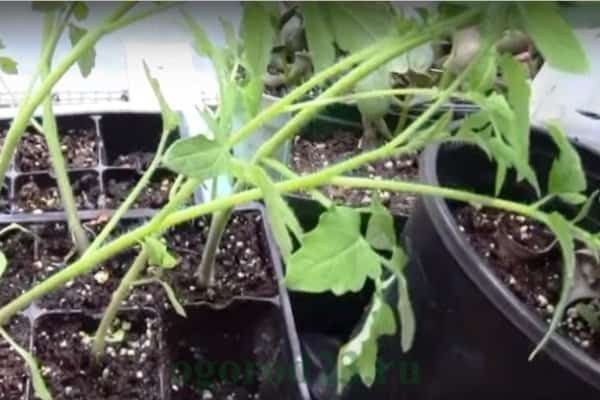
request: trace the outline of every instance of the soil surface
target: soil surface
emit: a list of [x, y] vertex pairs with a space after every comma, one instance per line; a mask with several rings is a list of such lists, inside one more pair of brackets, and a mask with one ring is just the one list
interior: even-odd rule
[[[25, 399], [25, 395], [27, 386], [28, 374], [27, 367], [18, 353], [4, 339], [0, 337], [0, 400], [18, 400]], [[29, 344], [29, 325], [26, 318], [16, 317], [8, 324], [6, 330], [12, 339], [23, 348], [27, 349]]]
[[7, 182], [0, 190], [0, 212], [8, 213], [10, 211], [10, 207], [9, 190], [10, 183], [7, 180]]
[[200, 288], [193, 276], [200, 262], [210, 223], [205, 219], [197, 220], [192, 223], [183, 224], [171, 229], [166, 235], [169, 248], [180, 260], [179, 265], [168, 273], [165, 277], [172, 285], [183, 303], [206, 301], [217, 303], [226, 302], [235, 296], [254, 296], [269, 297], [277, 295], [277, 287], [274, 268], [266, 246], [266, 238], [262, 226], [262, 218], [259, 213], [245, 212], [234, 214], [227, 227], [217, 253], [214, 285], [207, 289]]
[[90, 356], [92, 341], [98, 322], [78, 314], [50, 315], [43, 317], [36, 326], [34, 336], [34, 352], [40, 361], [42, 373], [55, 400], [115, 400], [119, 399], [136, 400], [145, 400], [162, 399], [161, 392], [160, 377], [162, 361], [160, 331], [158, 318], [142, 312], [133, 312], [117, 320], [113, 333], [121, 330], [124, 334], [122, 340], [115, 334], [111, 335], [112, 340], [107, 344], [106, 355], [99, 363], [93, 362]]
[[132, 168], [141, 171], [145, 170], [151, 163], [155, 153], [149, 152], [133, 152], [131, 153], [119, 155], [111, 165], [117, 167]]
[[[487, 208], [477, 209], [471, 206], [467, 206], [458, 210], [456, 214], [460, 230], [464, 232], [476, 251], [487, 261], [489, 266], [520, 300], [531, 307], [546, 321], [550, 322], [560, 295], [562, 259], [559, 247], [554, 245], [554, 238], [551, 232], [544, 226], [523, 216]], [[559, 328], [562, 333], [570, 338], [584, 350], [594, 357], [600, 359], [600, 299], [595, 299], [589, 305], [595, 309], [599, 321], [594, 328], [578, 311], [578, 305], [570, 306]]]
[[[158, 179], [151, 181], [142, 191], [135, 202], [133, 203], [132, 208], [151, 208], [158, 209], [163, 207], [169, 201], [169, 192], [175, 180], [175, 176], [168, 175]], [[105, 207], [109, 209], [116, 209], [127, 197], [139, 180], [139, 176], [136, 177], [132, 176], [124, 179], [119, 179], [109, 178], [106, 184], [106, 192]]]
[[[89, 168], [97, 166], [98, 162], [98, 156], [97, 141], [95, 133], [91, 130], [81, 129], [74, 129], [60, 133], [61, 146], [65, 160], [70, 168]], [[44, 136], [38, 133], [31, 132], [27, 132], [23, 137], [17, 151], [16, 162], [16, 166], [19, 171], [26, 172], [52, 169], [48, 148]]]
[[[17, 192], [15, 198], [16, 208], [17, 212], [27, 212], [40, 213], [44, 211], [58, 211], [62, 210], [62, 204], [58, 187], [53, 181], [43, 182], [34, 176], [30, 176], [24, 184], [17, 188]], [[75, 201], [78, 209], [98, 209], [101, 191], [97, 173], [84, 173], [71, 176], [71, 183], [75, 197]]]
[[[302, 175], [310, 173], [349, 158], [363, 151], [360, 147], [360, 138], [353, 132], [340, 130], [333, 133], [330, 138], [321, 141], [317, 141], [299, 136], [295, 138], [292, 148], [292, 169]], [[372, 163], [350, 173], [362, 177], [407, 180], [416, 180], [418, 175], [418, 164], [417, 155], [403, 155]], [[320, 188], [327, 196], [340, 203], [355, 206], [365, 206], [370, 204], [374, 194], [372, 190], [340, 188], [332, 186]], [[408, 214], [412, 209], [416, 200], [416, 195], [409, 193], [403, 193], [384, 191], [379, 191], [378, 195], [382, 202], [395, 214]]]

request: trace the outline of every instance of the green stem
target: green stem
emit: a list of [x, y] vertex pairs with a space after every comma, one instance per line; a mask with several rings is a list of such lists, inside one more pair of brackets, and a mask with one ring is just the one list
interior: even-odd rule
[[214, 282], [216, 263], [216, 256], [218, 251], [218, 247], [220, 243], [228, 222], [232, 213], [232, 209], [227, 209], [213, 214], [208, 237], [205, 246], [205, 251], [203, 252], [202, 259], [195, 273], [199, 286], [206, 288], [212, 286]]
[[96, 332], [92, 349], [92, 353], [97, 360], [103, 355], [105, 348], [107, 334], [119, 310], [121, 304], [127, 297], [133, 284], [144, 269], [148, 260], [148, 255], [146, 250], [142, 249], [138, 254], [128, 271], [121, 281], [119, 287], [113, 292], [111, 300], [103, 315], [103, 317]]

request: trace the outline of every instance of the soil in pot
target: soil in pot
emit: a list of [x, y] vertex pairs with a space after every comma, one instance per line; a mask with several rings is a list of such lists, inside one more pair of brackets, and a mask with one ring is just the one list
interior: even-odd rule
[[171, 400], [192, 400], [199, 399], [222, 400], [287, 400], [296, 399], [296, 394], [293, 362], [286, 347], [287, 343], [280, 313], [276, 306], [268, 302], [236, 302], [222, 310], [217, 310], [206, 307], [188, 307], [188, 317], [184, 319], [177, 317], [167, 321], [166, 340], [169, 351], [171, 382], [170, 380]]
[[194, 275], [197, 267], [200, 263], [210, 224], [208, 219], [199, 219], [173, 228], [165, 235], [169, 248], [180, 260], [179, 265], [164, 276], [175, 289], [183, 303], [187, 304], [204, 301], [219, 303], [228, 301], [235, 296], [273, 297], [278, 293], [274, 267], [269, 252], [261, 214], [249, 211], [234, 213], [227, 226], [218, 250], [216, 260], [215, 282], [213, 286], [207, 289], [199, 288]]
[[[60, 137], [61, 148], [67, 164], [69, 168], [92, 168], [97, 166], [98, 162], [98, 157], [97, 138], [93, 129], [80, 129], [63, 130], [59, 133]], [[16, 169], [22, 172], [43, 171], [52, 169], [52, 166], [47, 145], [44, 136], [36, 132], [30, 131], [23, 136], [21, 143], [18, 148], [16, 158]]]
[[[109, 170], [104, 175], [104, 185], [106, 189], [106, 197], [104, 206], [109, 209], [116, 209], [124, 201], [135, 186], [141, 177], [140, 173], [130, 170]], [[132, 208], [150, 208], [157, 209], [162, 207], [168, 202], [170, 190], [176, 178], [175, 174], [165, 170], [159, 170], [153, 176], [150, 183], [144, 188], [136, 200], [133, 204]]]
[[[27, 366], [22, 358], [10, 345], [4, 338], [0, 338], [0, 400], [24, 400], [26, 393], [28, 374]], [[12, 339], [21, 347], [27, 349], [29, 345], [29, 337], [30, 329], [28, 320], [23, 317], [17, 316], [8, 323], [5, 329]]]
[[[121, 253], [99, 265], [91, 272], [66, 283], [64, 287], [50, 293], [42, 298], [39, 303], [40, 307], [47, 310], [58, 309], [81, 310], [93, 313], [102, 312], [110, 302], [113, 293], [130, 267], [139, 249], [135, 248]], [[46, 277], [66, 265], [67, 259], [75, 255], [75, 247], [65, 223], [51, 223], [43, 226], [40, 233], [40, 243], [38, 247], [42, 269]], [[162, 302], [163, 293], [158, 286], [154, 285], [136, 286], [131, 292], [124, 305], [154, 307], [157, 301]], [[140, 222], [135, 220], [122, 221], [115, 231], [114, 235], [119, 235]], [[86, 222], [85, 226], [90, 232], [97, 233], [101, 228], [103, 222], [96, 220]]]
[[6, 179], [4, 184], [0, 189], [0, 212], [7, 213], [10, 211], [10, 180]]
[[[475, 250], [486, 260], [487, 264], [521, 301], [531, 307], [546, 321], [550, 322], [560, 296], [563, 259], [558, 246], [553, 246], [554, 236], [546, 227], [526, 217], [494, 209], [466, 206], [455, 211], [460, 230], [464, 232]], [[568, 337], [585, 351], [596, 359], [600, 359], [600, 327], [583, 318], [574, 306], [569, 308], [559, 329], [562, 334]], [[596, 318], [600, 318], [600, 301], [594, 300], [587, 304], [595, 310]]]
[[[16, 183], [15, 206], [17, 212], [26, 212], [41, 213], [45, 211], [62, 211], [62, 205], [59, 190], [55, 179], [45, 173], [38, 175], [34, 175], [22, 176], [18, 178]], [[100, 193], [101, 193], [98, 175], [96, 172], [71, 172], [69, 175], [75, 198], [78, 209], [95, 209], [99, 208]]]
[[[360, 146], [360, 138], [355, 131], [349, 129], [337, 128], [337, 130], [325, 137], [317, 138], [313, 135], [297, 136], [292, 145], [291, 168], [302, 175], [317, 171], [323, 168], [354, 156], [364, 151]], [[390, 179], [416, 180], [418, 175], [418, 164], [417, 155], [402, 155], [374, 162], [355, 170], [352, 174], [364, 177]], [[371, 190], [348, 188], [338, 188], [331, 186], [321, 188], [327, 196], [341, 203], [356, 206], [364, 206], [370, 204], [374, 194]], [[379, 197], [386, 206], [395, 214], [408, 214], [413, 207], [417, 197], [413, 194], [384, 191], [379, 191]]]
[[44, 315], [36, 321], [34, 329], [33, 352], [40, 362], [42, 373], [55, 400], [71, 399], [84, 400], [99, 400], [114, 399], [143, 400], [162, 399], [161, 377], [163, 361], [162, 336], [159, 320], [153, 313], [142, 311], [131, 311], [119, 315], [107, 344], [105, 357], [96, 362], [91, 355], [92, 338], [97, 328], [99, 321], [79, 313], [52, 313]]

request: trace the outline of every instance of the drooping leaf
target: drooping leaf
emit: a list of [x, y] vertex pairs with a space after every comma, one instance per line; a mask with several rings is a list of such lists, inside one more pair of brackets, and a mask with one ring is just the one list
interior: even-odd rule
[[562, 193], [557, 196], [561, 199], [561, 200], [569, 204], [576, 205], [582, 204], [586, 202], [587, 198], [584, 194], [580, 193]]
[[86, 3], [82, 1], [77, 1], [73, 3], [73, 14], [77, 20], [81, 21], [86, 19], [88, 17], [89, 13], [89, 9]]
[[148, 254], [148, 259], [151, 265], [153, 265], [168, 269], [174, 268], [178, 263], [177, 259], [172, 255], [171, 255], [166, 246], [162, 241], [152, 236], [148, 236], [144, 241], [144, 247]]
[[[94, 47], [90, 47], [90, 48], [82, 53], [77, 62], [81, 73], [84, 78], [89, 76], [95, 64], [96, 53]], [[75, 47], [80, 40], [87, 34], [87, 30], [76, 25], [72, 23], [69, 26], [69, 35], [70, 41], [72, 46]]]
[[14, 60], [8, 57], [0, 57], [0, 71], [10, 75], [13, 75], [18, 73], [17, 62]]
[[280, 192], [263, 169], [256, 166], [251, 166], [249, 171], [256, 185], [260, 188], [263, 193], [265, 203], [275, 238], [285, 260], [288, 260], [292, 253], [293, 249], [293, 241], [289, 234], [288, 228], [298, 240], [302, 239], [304, 232], [294, 213], [289, 206], [283, 199]]
[[539, 351], [543, 348], [554, 333], [558, 327], [568, 304], [568, 298], [574, 284], [576, 263], [574, 239], [570, 230], [570, 224], [561, 214], [554, 212], [548, 215], [547, 223], [549, 227], [557, 237], [561, 250], [563, 260], [562, 273], [562, 286], [559, 300], [556, 305], [554, 314], [548, 330], [541, 341], [536, 347], [530, 356], [530, 360], [534, 358]]
[[146, 62], [144, 60], [143, 64], [145, 73], [148, 80], [159, 103], [163, 124], [163, 129], [170, 132], [176, 129], [180, 122], [180, 118], [178, 114], [171, 109], [163, 95], [158, 80], [151, 75], [149, 68]]
[[322, 3], [312, 2], [301, 2], [300, 7], [304, 20], [304, 25], [306, 37], [308, 44], [308, 49], [310, 53], [315, 72], [321, 71], [334, 63], [335, 57], [334, 37], [331, 28], [327, 7], [324, 7]]
[[394, 220], [388, 209], [382, 205], [378, 199], [376, 199], [372, 202], [371, 209], [371, 215], [368, 222], [366, 234], [366, 240], [372, 247], [378, 250], [392, 250], [396, 244], [396, 233], [394, 225]]
[[587, 183], [581, 160], [577, 151], [571, 143], [564, 131], [557, 122], [552, 122], [547, 125], [548, 130], [559, 149], [559, 155], [554, 161], [551, 168], [548, 180], [548, 192], [557, 194], [566, 193], [576, 193], [585, 191], [587, 187]]
[[216, 176], [227, 171], [231, 157], [229, 150], [224, 144], [218, 141], [209, 139], [204, 136], [199, 135], [180, 139], [171, 145], [165, 153], [163, 160], [164, 165], [170, 169], [178, 173], [186, 176], [200, 179], [204, 179]]
[[396, 246], [394, 250], [389, 264], [396, 277], [398, 293], [398, 311], [400, 318], [401, 346], [405, 353], [410, 350], [414, 341], [416, 330], [416, 320], [410, 297], [410, 293], [404, 271], [408, 262], [408, 258], [402, 247]]
[[388, 335], [394, 335], [396, 332], [396, 324], [393, 311], [389, 305], [383, 300], [381, 292], [377, 291], [373, 296], [372, 304], [370, 308], [369, 313], [359, 333], [340, 349], [338, 363], [338, 392], [341, 392], [344, 387], [355, 374], [359, 374], [363, 383], [369, 387], [374, 383], [376, 375], [376, 364], [378, 353], [378, 340], [381, 336]]
[[[388, 66], [384, 65], [370, 73], [355, 84], [355, 91], [358, 93], [386, 89], [390, 87], [391, 83], [390, 71]], [[357, 105], [362, 115], [366, 116], [370, 120], [375, 120], [384, 116], [389, 110], [392, 100], [391, 96], [383, 96], [375, 98], [363, 99], [357, 101]]]
[[0, 281], [2, 277], [6, 270], [7, 266], [8, 263], [5, 255], [4, 252], [0, 251]]
[[47, 387], [39, 367], [38, 363], [32, 354], [27, 351], [14, 341], [3, 328], [0, 327], [0, 334], [11, 347], [23, 359], [29, 370], [34, 393], [36, 397], [42, 400], [52, 400], [52, 396]]
[[181, 304], [178, 299], [173, 288], [165, 281], [159, 279], [158, 281], [161, 286], [165, 292], [170, 303], [177, 314], [187, 319], [187, 315], [185, 309]]
[[589, 71], [589, 60], [584, 48], [572, 29], [562, 17], [556, 4], [549, 2], [522, 2], [517, 5], [523, 27], [532, 38], [536, 46], [550, 65], [565, 72], [578, 73]]
[[356, 210], [346, 207], [334, 207], [321, 215], [319, 223], [315, 229], [304, 235], [303, 244], [289, 259], [286, 283], [289, 289], [299, 291], [315, 293], [330, 291], [337, 295], [361, 290], [368, 278], [376, 279], [381, 272], [379, 257], [372, 249], [368, 242], [361, 236], [360, 227], [360, 216]]

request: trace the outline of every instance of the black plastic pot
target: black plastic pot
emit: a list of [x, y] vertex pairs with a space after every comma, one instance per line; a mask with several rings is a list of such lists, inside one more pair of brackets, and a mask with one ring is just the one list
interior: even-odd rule
[[[255, 213], [261, 221], [258, 225], [264, 255], [271, 261], [277, 286], [274, 292], [266, 296], [237, 296], [226, 304], [183, 304], [191, 318], [184, 320], [175, 315], [173, 310], [164, 310], [161, 304], [143, 304], [132, 308], [129, 312], [155, 312], [161, 319], [161, 331], [167, 330], [161, 342], [167, 353], [176, 356], [181, 349], [180, 334], [187, 333], [196, 340], [191, 347], [202, 345], [210, 349], [216, 343], [222, 343], [223, 357], [216, 356], [211, 365], [222, 369], [253, 366], [252, 375], [245, 374], [244, 379], [256, 378], [248, 385], [258, 389], [262, 400], [309, 400], [310, 396], [303, 375], [300, 349], [287, 292], [283, 285], [283, 275], [280, 259], [264, 217], [264, 210], [260, 204], [248, 204], [237, 209], [234, 213]], [[155, 152], [162, 126], [159, 114], [141, 113], [109, 114], [62, 116], [58, 118], [59, 130], [84, 127], [95, 131], [97, 140], [98, 164], [85, 169], [69, 170], [70, 174], [90, 173], [94, 175], [98, 181], [101, 196], [107, 196], [107, 183], [111, 180], [120, 181], [131, 178], [137, 178], [144, 168], [143, 163], [135, 160], [125, 166], [114, 166], [120, 156], [132, 152]], [[49, 171], [42, 170], [25, 173], [18, 171], [13, 163], [7, 179], [8, 203], [0, 217], [0, 224], [5, 225], [14, 222], [38, 228], [56, 222], [65, 223], [64, 211], [30, 212], [18, 212], [13, 201], [20, 181], [26, 179], [43, 180], [51, 183], [53, 179]], [[36, 324], [40, 319], [66, 316], [70, 318], [97, 319], [102, 309], [90, 309], [84, 305], [72, 308], [43, 306], [37, 302], [19, 315], [29, 318], [35, 334]], [[165, 366], [165, 371], [155, 371], [161, 375], [161, 398], [175, 400], [179, 398], [171, 386], [172, 372], [168, 369], [181, 360], [180, 367], [185, 360], [172, 359]], [[127, 224], [143, 222], [154, 214], [155, 209], [131, 209], [122, 220]], [[97, 208], [78, 211], [84, 222], [105, 216], [111, 211]], [[231, 335], [244, 335], [244, 340], [238, 342], [236, 347], [228, 341]], [[32, 240], [31, 254], [36, 253], [40, 247], [40, 238]], [[155, 175], [156, 179], [163, 179], [171, 173], [160, 169]], [[242, 355], [246, 364], [240, 365], [235, 355]], [[33, 395], [29, 389], [28, 398], [33, 400]], [[196, 202], [202, 202], [201, 198], [196, 196]], [[201, 371], [194, 371], [196, 377]], [[277, 375], [284, 370], [285, 375]]]
[[[555, 334], [543, 351], [532, 362], [528, 362], [528, 356], [549, 327], [545, 322], [513, 295], [468, 243], [465, 235], [460, 232], [452, 212], [457, 204], [439, 198], [428, 197], [420, 199], [407, 227], [406, 236], [411, 256], [410, 279], [418, 309], [418, 324], [415, 348], [413, 354], [420, 366], [422, 383], [412, 388], [412, 398], [429, 400], [456, 397], [472, 399], [489, 398], [512, 398], [559, 399], [569, 396], [588, 399], [597, 397], [600, 386], [600, 363], [590, 357], [564, 337]], [[469, 189], [484, 193], [493, 193], [495, 166], [480, 149], [470, 146], [436, 145], [428, 148], [421, 157], [421, 179], [428, 184]], [[549, 135], [535, 128], [531, 138], [531, 162], [538, 175], [540, 183], [546, 182], [551, 163], [558, 152]], [[598, 153], [584, 146], [577, 146], [587, 174], [590, 191], [600, 186], [600, 158]], [[514, 175], [509, 175], [502, 197], [524, 200], [534, 198], [531, 189], [525, 184], [516, 183]], [[596, 204], [591, 215], [597, 218], [600, 210]]]

